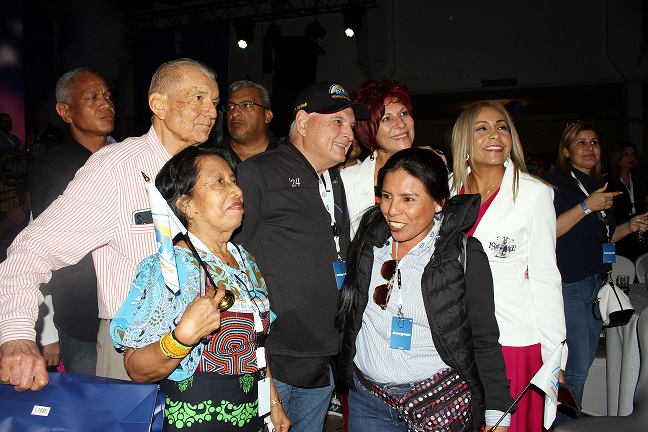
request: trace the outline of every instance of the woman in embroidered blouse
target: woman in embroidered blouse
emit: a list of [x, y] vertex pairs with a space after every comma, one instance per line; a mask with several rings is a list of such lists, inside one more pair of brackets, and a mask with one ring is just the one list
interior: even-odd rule
[[[175, 294], [165, 287], [157, 254], [144, 259], [137, 267], [134, 281], [127, 298], [111, 323], [111, 336], [117, 348], [125, 349], [124, 364], [132, 379], [141, 382], [160, 382], [161, 388], [167, 395], [164, 431], [261, 431], [264, 421], [259, 415], [260, 399], [271, 405], [271, 418], [278, 431], [287, 431], [290, 425], [267, 368], [264, 351], [260, 347], [274, 317], [269, 307], [266, 286], [253, 258], [241, 247], [229, 242], [232, 232], [241, 225], [243, 214], [243, 197], [233, 172], [233, 163], [223, 151], [191, 146], [171, 158], [161, 169], [156, 179], [156, 186], [177, 217], [188, 229], [191, 245], [184, 239], [177, 242], [174, 248], [180, 288]], [[208, 287], [204, 296], [200, 297], [201, 285], [205, 279], [190, 246], [195, 247], [200, 258], [206, 265], [218, 290]], [[226, 288], [235, 295], [234, 305], [226, 311], [220, 311], [218, 306]], [[270, 380], [259, 383], [265, 374]]]
[[[553, 206], [553, 193], [550, 187], [527, 173], [521, 144], [508, 112], [500, 103], [483, 101], [466, 108], [457, 119], [453, 131], [453, 167], [452, 188], [454, 193], [480, 194], [482, 202], [476, 223], [468, 233], [481, 241], [492, 269], [495, 297], [495, 313], [500, 331], [500, 338], [513, 397], [517, 397], [546, 360], [566, 337], [560, 278], [555, 258], [556, 221]], [[511, 419], [510, 432], [542, 432], [544, 400], [540, 392], [530, 390], [517, 404], [517, 410]], [[567, 361], [565, 351], [562, 366]]]
[[[348, 253], [348, 272], [343, 288], [337, 322], [344, 332], [338, 371], [340, 382], [349, 388], [349, 432], [372, 431], [392, 432], [408, 430], [398, 413], [381, 393], [399, 399], [413, 389], [412, 383], [419, 383], [450, 367], [463, 379], [472, 392], [472, 400], [459, 402], [460, 409], [440, 410], [437, 430], [462, 430], [455, 427], [463, 423], [466, 431], [478, 430], [483, 425], [493, 426], [512, 403], [494, 313], [493, 290], [488, 262], [478, 241], [466, 238], [464, 232], [474, 223], [479, 205], [479, 197], [466, 195], [448, 199], [447, 169], [439, 156], [428, 150], [412, 148], [395, 153], [378, 173], [378, 182], [381, 192], [380, 205], [371, 207], [364, 215]], [[470, 417], [450, 426], [446, 421], [462, 414], [467, 406], [471, 408]], [[507, 431], [508, 418], [494, 430]], [[402, 332], [409, 333], [409, 339], [401, 340]], [[409, 320], [409, 329], [399, 330]], [[370, 392], [374, 385], [380, 388], [379, 392]]]

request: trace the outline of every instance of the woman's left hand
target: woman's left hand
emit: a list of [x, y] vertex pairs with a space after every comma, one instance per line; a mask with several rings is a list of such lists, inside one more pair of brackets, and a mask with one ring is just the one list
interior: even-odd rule
[[286, 432], [290, 429], [291, 423], [281, 403], [273, 405], [271, 409], [270, 416], [276, 432]]
[[630, 225], [630, 231], [633, 232], [641, 231], [644, 232], [648, 230], [648, 213], [643, 213], [645, 214], [635, 216], [631, 218], [629, 225]]

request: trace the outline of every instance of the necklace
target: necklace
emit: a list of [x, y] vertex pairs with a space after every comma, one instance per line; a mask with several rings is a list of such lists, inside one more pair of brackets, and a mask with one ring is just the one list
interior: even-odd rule
[[233, 263], [231, 259], [230, 260], [231, 254], [227, 255], [221, 252], [217, 253], [213, 254], [218, 257], [222, 262], [230, 267], [237, 269], [239, 267], [237, 261], [236, 263], [235, 259]]
[[469, 193], [476, 193], [482, 195], [483, 199], [496, 191], [500, 187], [503, 177], [499, 178], [496, 182], [492, 183], [484, 193], [481, 193], [478, 188], [477, 185], [473, 185], [474, 182], [472, 173], [468, 175], [468, 182], [467, 180], [468, 188]]

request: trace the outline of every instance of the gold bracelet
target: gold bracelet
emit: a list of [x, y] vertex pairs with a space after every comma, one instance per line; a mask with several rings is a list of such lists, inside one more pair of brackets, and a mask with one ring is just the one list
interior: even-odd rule
[[270, 400], [270, 405], [273, 406], [277, 404], [282, 404], [282, 400], [280, 396], [277, 396], [279, 397]]
[[171, 332], [170, 332], [162, 336], [159, 343], [161, 349], [164, 355], [168, 357], [174, 359], [181, 359], [187, 356], [190, 352], [192, 348], [181, 344], [172, 336]]

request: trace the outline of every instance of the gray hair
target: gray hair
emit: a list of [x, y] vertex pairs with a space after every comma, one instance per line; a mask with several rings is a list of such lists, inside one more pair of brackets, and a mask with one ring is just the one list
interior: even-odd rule
[[74, 80], [81, 75], [90, 73], [95, 74], [97, 73], [86, 67], [80, 67], [67, 72], [58, 79], [55, 90], [57, 104], [58, 103], [72, 104], [72, 98], [71, 94], [74, 87]]
[[258, 90], [260, 95], [261, 100], [263, 105], [268, 108], [271, 108], [271, 103], [269, 91], [263, 86], [254, 82], [247, 80], [239, 80], [231, 83], [229, 87], [229, 92], [230, 96], [233, 92], [249, 88], [254, 88]]
[[293, 136], [296, 132], [296, 120], [293, 120], [290, 126], [288, 135], [289, 139], [292, 139]]
[[190, 58], [179, 58], [162, 64], [155, 72], [152, 77], [148, 93], [148, 97], [153, 93], [172, 93], [177, 87], [178, 83], [182, 82], [182, 75], [180, 68], [186, 66], [196, 68], [212, 79], [216, 80], [216, 74], [213, 69], [201, 62]]

